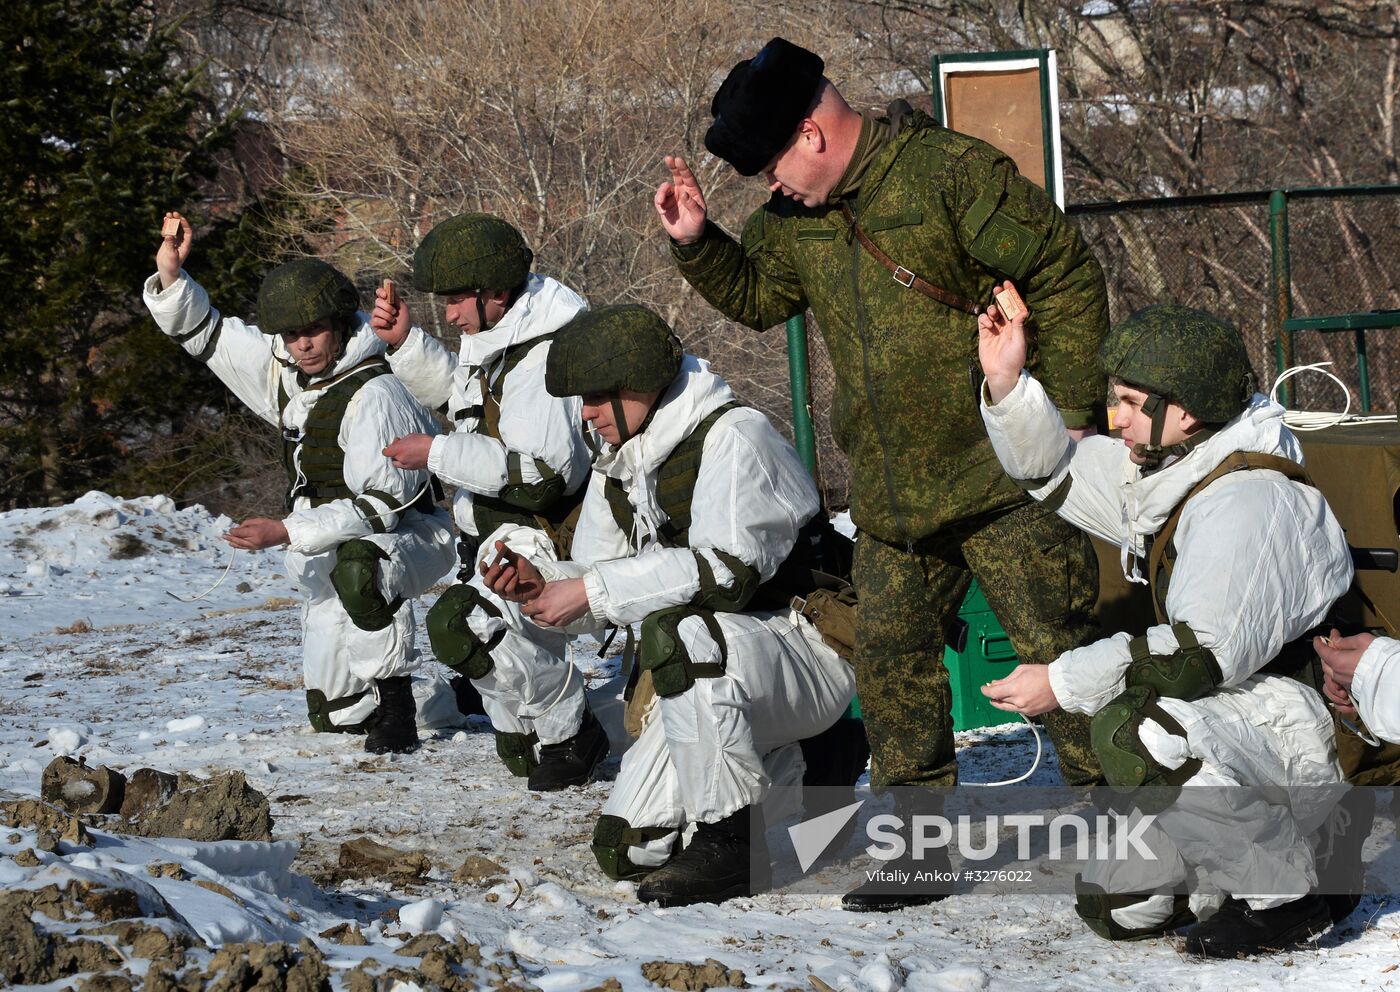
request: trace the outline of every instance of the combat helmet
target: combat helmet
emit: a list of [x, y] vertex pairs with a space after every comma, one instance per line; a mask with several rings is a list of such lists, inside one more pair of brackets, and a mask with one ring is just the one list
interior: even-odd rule
[[[1246, 408], [1255, 389], [1254, 377], [1243, 339], [1235, 327], [1203, 311], [1175, 304], [1146, 306], [1113, 327], [1102, 342], [1099, 361], [1105, 373], [1149, 394], [1142, 410], [1153, 419], [1150, 443], [1135, 448], [1151, 468], [1169, 454], [1184, 454]], [[1165, 450], [1160, 444], [1168, 402], [1174, 402], [1208, 427], [1188, 441]]]
[[276, 267], [263, 278], [258, 295], [259, 328], [265, 333], [280, 335], [294, 332], [325, 319], [332, 319], [337, 325], [337, 335], [343, 339], [345, 323], [352, 319], [359, 308], [359, 295], [352, 281], [337, 269], [319, 258], [297, 258]]
[[679, 341], [669, 325], [655, 312], [641, 305], [611, 305], [580, 313], [555, 333], [546, 364], [546, 389], [555, 397], [595, 394], [611, 395], [622, 444], [630, 438], [618, 396], [623, 388], [640, 393], [663, 392], [679, 374], [683, 352]]
[[420, 243], [413, 256], [413, 281], [416, 289], [441, 295], [478, 290], [514, 290], [526, 282], [534, 257], [519, 230], [501, 218], [475, 212], [456, 215], [435, 226]]

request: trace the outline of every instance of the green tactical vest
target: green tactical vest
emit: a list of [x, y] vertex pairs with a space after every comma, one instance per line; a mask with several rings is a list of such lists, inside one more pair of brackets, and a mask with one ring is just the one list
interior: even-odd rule
[[[546, 461], [536, 458], [532, 460], [543, 481], [535, 484], [524, 483], [521, 469], [521, 454], [507, 447], [507, 485], [499, 496], [473, 495], [472, 507], [479, 537], [484, 538], [505, 524], [543, 529], [555, 544], [561, 559], [567, 556], [573, 530], [586, 490], [583, 485], [572, 495], [564, 495], [564, 480]], [[552, 340], [553, 333], [508, 348], [493, 388], [484, 370], [477, 373], [482, 401], [480, 405], [465, 408], [454, 416], [458, 422], [470, 417], [477, 418], [474, 430], [504, 444], [499, 431], [500, 404], [507, 378], [535, 347]], [[522, 503], [534, 504], [536, 509], [525, 508]]]
[[[1290, 459], [1268, 454], [1237, 451], [1231, 453], [1180, 500], [1160, 529], [1148, 542], [1148, 578], [1158, 624], [1170, 623], [1166, 610], [1167, 594], [1177, 555], [1173, 537], [1186, 503], [1219, 478], [1237, 471], [1264, 470], [1276, 471], [1292, 481], [1309, 486], [1314, 485], [1303, 467]], [[1258, 671], [1265, 673], [1289, 676], [1321, 692], [1321, 682], [1316, 655], [1311, 644], [1313, 630], [1284, 645], [1277, 656]]]
[[[688, 436], [676, 446], [658, 470], [656, 486], [657, 503], [668, 519], [658, 528], [658, 540], [664, 547], [687, 547], [692, 514], [692, 501], [707, 435], [719, 418], [742, 404], [732, 401], [719, 407], [703, 419]], [[620, 480], [608, 476], [603, 490], [617, 526], [630, 538], [635, 524], [635, 514]]]
[[[298, 497], [305, 497], [316, 507], [331, 501], [355, 496], [343, 478], [344, 453], [338, 442], [340, 428], [350, 400], [366, 382], [390, 372], [383, 358], [371, 358], [326, 384], [307, 387], [322, 394], [308, 412], [306, 422], [300, 433], [294, 434], [283, 428], [283, 456], [289, 479], [287, 505], [290, 510]], [[279, 381], [278, 396], [279, 414], [284, 415], [291, 398]], [[296, 454], [301, 451], [299, 472]]]
[[[343, 478], [344, 453], [339, 444], [339, 433], [346, 410], [353, 396], [372, 379], [391, 373], [382, 357], [374, 357], [323, 385], [311, 385], [308, 390], [322, 393], [308, 413], [305, 425], [300, 433], [294, 435], [283, 429], [283, 456], [289, 479], [289, 489], [286, 504], [289, 512], [298, 497], [306, 497], [314, 508], [335, 500], [357, 497]], [[435, 499], [441, 495], [435, 483], [425, 489], [411, 506], [423, 513], [433, 513]], [[384, 532], [385, 527], [372, 505], [364, 504], [362, 508], [376, 533]], [[279, 413], [284, 415], [291, 398], [279, 381], [278, 394]], [[387, 493], [367, 490], [366, 495], [374, 496], [391, 506], [398, 505], [398, 499]], [[300, 448], [300, 474], [296, 455]]]
[[[803, 525], [788, 556], [770, 579], [760, 585], [757, 571], [735, 556], [716, 550], [716, 554], [736, 577], [732, 598], [720, 591], [704, 557], [697, 555], [701, 581], [701, 598], [708, 604], [706, 608], [719, 611], [784, 609], [795, 596], [805, 596], [820, 585], [817, 573], [849, 579], [852, 543], [835, 531], [824, 513], [819, 512]], [[664, 547], [688, 547], [692, 512], [692, 502], [707, 435], [722, 415], [744, 404], [729, 402], [710, 413], [676, 446], [657, 471], [656, 499], [667, 520], [658, 527], [657, 541]], [[609, 476], [603, 490], [617, 526], [630, 538], [636, 516], [621, 482]]]

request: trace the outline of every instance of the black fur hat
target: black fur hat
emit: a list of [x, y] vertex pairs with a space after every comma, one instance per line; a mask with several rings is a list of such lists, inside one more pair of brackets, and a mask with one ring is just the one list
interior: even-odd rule
[[739, 62], [729, 73], [712, 100], [711, 109], [714, 121], [705, 134], [705, 146], [711, 152], [727, 161], [743, 176], [755, 176], [772, 161], [789, 141], [811, 105], [823, 78], [824, 62], [819, 56], [780, 37], [774, 37], [753, 58]]

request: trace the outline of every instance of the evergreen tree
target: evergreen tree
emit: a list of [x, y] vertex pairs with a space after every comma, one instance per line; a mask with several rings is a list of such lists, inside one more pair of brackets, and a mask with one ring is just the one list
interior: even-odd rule
[[[0, 507], [61, 502], [116, 475], [130, 458], [139, 457], [148, 439], [206, 401], [219, 387], [155, 330], [140, 301], [140, 284], [152, 271], [163, 211], [174, 208], [189, 213], [197, 189], [212, 173], [214, 153], [227, 139], [233, 120], [213, 121], [196, 73], [178, 70], [173, 25], [160, 22], [146, 0], [13, 0], [0, 22], [0, 132], [7, 151], [0, 165], [0, 279], [9, 301], [0, 313]], [[247, 294], [246, 278], [226, 280], [235, 295]]]

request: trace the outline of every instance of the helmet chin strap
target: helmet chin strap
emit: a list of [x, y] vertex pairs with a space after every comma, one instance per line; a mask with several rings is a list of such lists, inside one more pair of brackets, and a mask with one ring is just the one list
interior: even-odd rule
[[635, 432], [629, 431], [627, 423], [626, 414], [621, 402], [620, 391], [613, 394], [610, 401], [615, 425], [619, 435], [619, 440], [616, 447], [620, 448], [632, 438], [645, 431], [653, 418], [659, 405], [659, 400], [653, 403]]
[[615, 426], [619, 434], [618, 449], [629, 441], [634, 435], [628, 429], [626, 414], [621, 402], [620, 393], [614, 393], [611, 398], [611, 407]]
[[486, 317], [484, 300], [483, 299], [484, 291], [478, 290], [475, 297], [475, 304], [478, 317], [478, 331], [483, 332], [489, 330]]
[[1141, 458], [1144, 472], [1156, 471], [1168, 457], [1182, 457], [1188, 453], [1218, 431], [1218, 426], [1202, 426], [1181, 442], [1165, 447], [1161, 444], [1168, 404], [1165, 398], [1158, 394], [1148, 393], [1141, 407], [1142, 411], [1151, 417], [1150, 442], [1134, 444], [1132, 451]]

